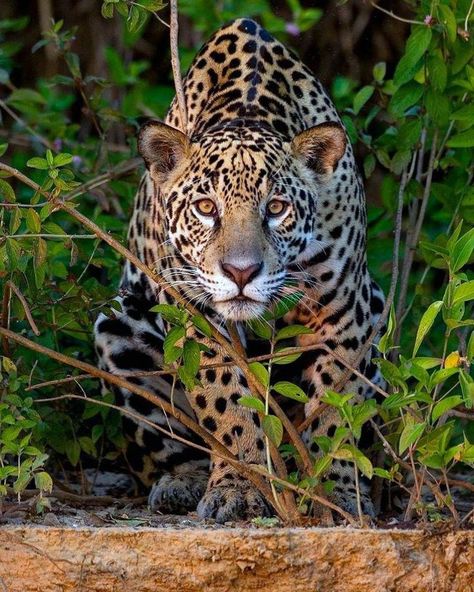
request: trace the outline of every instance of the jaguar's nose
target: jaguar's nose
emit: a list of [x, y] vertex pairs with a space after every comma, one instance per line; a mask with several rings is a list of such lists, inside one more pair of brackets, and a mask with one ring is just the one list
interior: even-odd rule
[[243, 290], [245, 286], [249, 283], [259, 274], [263, 267], [263, 262], [256, 263], [245, 268], [240, 268], [229, 263], [221, 262], [221, 266], [224, 273], [227, 277], [234, 281], [241, 291]]

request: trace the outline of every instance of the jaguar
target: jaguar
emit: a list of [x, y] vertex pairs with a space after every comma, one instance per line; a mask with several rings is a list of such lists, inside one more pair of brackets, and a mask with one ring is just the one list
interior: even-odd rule
[[[366, 219], [364, 190], [345, 128], [322, 85], [299, 59], [256, 22], [244, 17], [220, 28], [197, 54], [183, 82], [187, 119], [185, 123], [175, 97], [164, 122], [148, 120], [138, 133], [138, 150], [147, 168], [137, 191], [128, 237], [130, 251], [203, 312], [222, 333], [230, 321], [237, 328], [247, 351], [264, 351], [249, 329], [250, 322], [261, 318], [277, 302], [298, 290], [304, 295], [279, 323], [285, 325], [302, 324], [312, 332], [294, 337], [293, 345], [312, 346], [286, 369], [309, 396], [303, 411], [308, 418], [320, 403], [321, 395], [338, 384], [347, 371], [340, 358], [351, 364], [371, 334], [383, 308], [383, 295], [368, 273], [366, 251]], [[271, 510], [256, 488], [225, 462], [154, 429], [151, 422], [195, 443], [197, 437], [158, 407], [124, 389], [113, 388], [119, 404], [147, 422], [123, 416], [127, 440], [126, 459], [131, 470], [149, 490], [149, 506], [153, 511], [179, 513], [196, 510], [200, 518], [213, 518], [219, 522], [268, 514]], [[172, 397], [175, 406], [192, 417], [237, 456], [249, 463], [265, 463], [265, 440], [258, 413], [238, 403], [239, 398], [251, 394], [247, 380], [215, 341], [198, 338], [207, 346], [202, 361], [219, 367], [199, 371], [199, 384], [189, 391], [163, 374], [130, 379], [163, 397]], [[111, 317], [101, 313], [94, 328], [99, 367], [115, 374], [157, 370], [163, 365], [163, 343], [170, 325], [160, 314], [149, 311], [156, 303], [173, 304], [173, 298], [129, 261], [125, 263], [118, 299], [122, 310]], [[364, 513], [373, 515], [369, 481], [362, 477], [356, 480], [352, 463], [336, 459], [326, 477], [334, 482], [332, 497], [344, 509], [356, 513], [358, 488]], [[336, 409], [328, 407], [305, 429], [304, 440], [314, 457], [320, 453], [315, 436], [332, 436], [341, 422]], [[375, 396], [373, 386], [352, 373], [344, 388], [359, 400]], [[373, 383], [380, 381], [370, 348], [357, 370]]]

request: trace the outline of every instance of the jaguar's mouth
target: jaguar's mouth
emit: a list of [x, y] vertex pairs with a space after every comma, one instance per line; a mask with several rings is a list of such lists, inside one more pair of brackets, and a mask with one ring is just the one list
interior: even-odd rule
[[248, 321], [259, 317], [265, 311], [265, 302], [255, 300], [242, 295], [240, 295], [230, 299], [219, 301], [215, 301], [214, 305], [217, 312], [227, 320], [240, 321]]

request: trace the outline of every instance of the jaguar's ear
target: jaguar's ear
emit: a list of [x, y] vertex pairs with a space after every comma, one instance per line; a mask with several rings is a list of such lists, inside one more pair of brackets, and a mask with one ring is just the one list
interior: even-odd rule
[[333, 122], [326, 122], [307, 129], [295, 136], [292, 142], [293, 149], [297, 156], [303, 159], [306, 165], [320, 175], [322, 175], [327, 179], [331, 176], [339, 161], [345, 153], [347, 142], [345, 130], [340, 124]]
[[166, 177], [186, 155], [189, 149], [189, 139], [182, 132], [163, 123], [155, 121], [150, 121], [143, 125], [140, 130], [138, 136], [138, 150], [150, 172], [161, 176]]

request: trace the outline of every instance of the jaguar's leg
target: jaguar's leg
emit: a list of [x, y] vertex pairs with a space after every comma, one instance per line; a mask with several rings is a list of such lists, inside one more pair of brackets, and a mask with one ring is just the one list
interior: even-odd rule
[[[370, 495], [371, 484], [369, 480], [358, 472], [356, 480], [355, 465], [350, 461], [334, 459], [325, 478], [335, 482], [332, 495], [333, 501], [343, 509], [355, 515], [358, 513], [358, 498], [363, 513], [372, 517], [374, 516], [373, 504]], [[334, 363], [334, 358], [322, 350], [318, 351], [307, 357], [315, 360], [306, 371], [307, 389], [311, 397], [306, 406], [305, 412], [306, 416], [311, 416], [314, 410], [320, 405], [319, 400], [320, 396], [327, 390], [335, 387], [339, 379], [344, 373], [344, 367], [340, 368]], [[333, 436], [336, 430], [343, 422], [336, 408], [328, 407], [312, 423], [304, 435], [311, 452], [318, 457], [321, 453], [318, 445], [313, 439], [318, 436]], [[371, 395], [365, 383], [353, 375], [344, 386], [344, 393], [353, 393], [359, 401]], [[364, 448], [371, 445], [364, 433], [362, 439], [356, 444], [360, 447]], [[364, 360], [362, 367], [366, 365]], [[372, 372], [372, 367], [368, 370]]]
[[[250, 394], [247, 382], [241, 371], [231, 365], [227, 367], [203, 370], [199, 374], [201, 386], [188, 395], [191, 404], [200, 423], [204, 427], [236, 456], [248, 463], [264, 464], [264, 446], [263, 433], [257, 413], [241, 405], [237, 402], [240, 397]], [[214, 517], [219, 523], [240, 518], [267, 515], [270, 510], [267, 504], [255, 487], [222, 460], [215, 457], [212, 461], [212, 470], [205, 495], [198, 504], [198, 514], [204, 518]], [[204, 354], [206, 363], [231, 362], [214, 343], [206, 343], [210, 350]]]
[[[197, 441], [196, 437], [172, 417], [167, 416], [157, 406], [127, 390], [113, 387], [117, 403], [124, 408], [123, 426], [128, 443], [125, 454], [131, 470], [146, 486], [150, 487], [149, 504], [153, 510], [176, 513], [183, 513], [195, 509], [205, 490], [209, 474], [209, 458], [206, 453], [184, 444], [153, 428], [149, 421], [188, 440]], [[95, 327], [96, 346], [100, 367], [112, 373], [125, 375], [135, 371], [147, 371], [160, 369], [163, 338], [162, 329], [157, 322], [156, 316], [146, 313], [151, 305], [141, 307], [129, 297], [122, 301], [125, 311], [112, 320], [100, 315]], [[167, 377], [128, 377], [131, 381], [162, 397], [172, 397], [176, 407], [192, 415], [192, 411], [182, 390], [178, 389], [171, 393], [171, 380]], [[143, 417], [147, 423], [127, 415], [126, 411]]]

